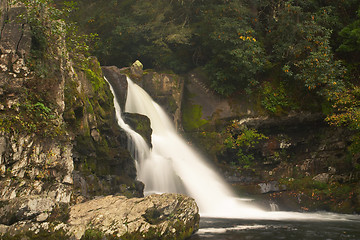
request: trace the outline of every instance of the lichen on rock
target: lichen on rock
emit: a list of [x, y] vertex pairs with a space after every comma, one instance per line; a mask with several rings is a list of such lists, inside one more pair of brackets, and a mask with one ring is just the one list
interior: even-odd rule
[[122, 239], [184, 239], [189, 236], [198, 229], [199, 220], [198, 207], [193, 199], [179, 194], [164, 194], [160, 195], [151, 195], [144, 198], [135, 198], [129, 199], [119, 196], [107, 196], [73, 206], [70, 210], [70, 217], [67, 228], [69, 232], [73, 234], [76, 239], [80, 239], [85, 234], [86, 230], [92, 229], [102, 233], [104, 236], [108, 235], [118, 237]]

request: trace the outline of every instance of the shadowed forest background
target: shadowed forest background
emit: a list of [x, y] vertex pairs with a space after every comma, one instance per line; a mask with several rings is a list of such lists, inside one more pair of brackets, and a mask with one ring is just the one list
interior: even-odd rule
[[75, 22], [80, 32], [88, 34], [97, 34], [90, 46], [90, 52], [98, 57], [102, 65], [128, 66], [138, 58], [145, 67], [182, 74], [196, 68], [202, 69], [207, 75], [209, 87], [219, 94], [225, 96], [234, 96], [245, 95], [259, 102], [260, 107], [269, 114], [278, 115], [285, 114], [292, 110], [322, 112], [327, 116], [329, 124], [344, 125], [357, 130], [359, 115], [358, 109], [359, 89], [357, 85], [359, 78], [360, 23], [359, 14], [359, 2], [355, 0], [333, 1], [329, 0], [295, 1], [253, 1], [239, 0], [235, 1], [215, 0], [203, 1], [199, 0], [147, 1], [80, 1], [72, 1], [75, 10], [68, 17]]

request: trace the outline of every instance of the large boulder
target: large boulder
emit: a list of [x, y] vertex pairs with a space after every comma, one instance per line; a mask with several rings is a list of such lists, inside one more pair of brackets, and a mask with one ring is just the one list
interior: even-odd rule
[[199, 225], [199, 219], [198, 208], [195, 202], [192, 198], [178, 194], [164, 194], [160, 195], [151, 195], [144, 198], [134, 198], [128, 199], [122, 196], [108, 196], [96, 199], [73, 206], [70, 210], [70, 217], [67, 225], [66, 230], [78, 240], [85, 236], [89, 238], [93, 234], [116, 237], [123, 239], [127, 239], [131, 236], [131, 239], [185, 239], [198, 229]]

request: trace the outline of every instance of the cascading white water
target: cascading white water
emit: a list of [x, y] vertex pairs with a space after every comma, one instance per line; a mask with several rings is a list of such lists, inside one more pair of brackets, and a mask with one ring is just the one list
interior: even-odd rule
[[200, 209], [201, 216], [235, 218], [280, 220], [322, 220], [337, 221], [342, 220], [347, 221], [352, 220], [359, 221], [359, 215], [345, 215], [330, 213], [314, 213], [276, 212], [269, 212], [258, 209], [243, 199], [237, 198], [218, 174], [208, 166], [202, 158], [177, 134], [173, 125], [166, 114], [157, 103], [155, 103], [147, 93], [141, 88], [128, 79], [128, 95], [125, 110], [128, 112], [139, 113], [148, 116], [151, 121], [151, 127], [153, 128], [152, 141], [153, 148], [149, 150], [149, 147], [143, 138], [124, 122], [121, 115], [121, 110], [114, 91], [110, 83], [110, 88], [114, 96], [114, 103], [118, 124], [127, 134], [129, 138], [128, 147], [135, 159], [137, 163], [138, 178], [145, 183], [145, 189], [148, 193], [155, 192], [185, 192], [195, 199]]
[[112, 86], [108, 81], [106, 78], [105, 79], [109, 84], [110, 89], [114, 97], [114, 104], [116, 115], [117, 122], [120, 127], [125, 131], [129, 139], [128, 142], [128, 149], [133, 156], [137, 161], [136, 162], [136, 166], [137, 170], [139, 168], [138, 163], [143, 161], [143, 160], [148, 158], [150, 154], [150, 150], [147, 143], [145, 141], [141, 135], [136, 132], [127, 124], [126, 124], [122, 118], [121, 113], [121, 109], [119, 104], [114, 90]]
[[253, 214], [262, 212], [263, 211], [250, 206], [247, 202], [239, 200], [232, 192], [229, 187], [215, 171], [210, 167], [206, 163], [203, 158], [186, 143], [177, 133], [172, 123], [162, 108], [156, 103], [151, 98], [143, 89], [128, 79], [128, 92], [125, 110], [127, 112], [143, 114], [149, 117], [153, 131], [152, 136], [152, 143], [153, 147], [148, 158], [139, 162], [138, 174], [138, 178], [145, 183], [145, 192], [175, 192], [180, 193], [185, 191], [186, 193], [194, 198], [199, 206], [201, 214], [209, 216], [223, 216], [234, 212], [235, 208], [243, 214]]

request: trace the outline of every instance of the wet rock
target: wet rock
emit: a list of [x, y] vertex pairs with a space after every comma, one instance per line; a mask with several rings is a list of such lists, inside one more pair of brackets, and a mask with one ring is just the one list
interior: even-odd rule
[[286, 190], [286, 187], [282, 185], [278, 185], [280, 184], [276, 181], [269, 181], [271, 182], [261, 183], [257, 185], [260, 187], [260, 193], [265, 194], [265, 193], [276, 192]]
[[76, 239], [80, 239], [85, 234], [86, 230], [92, 229], [100, 232], [106, 235], [110, 235], [119, 237], [126, 236], [137, 236], [142, 239], [185, 239], [198, 229], [199, 220], [198, 207], [193, 199], [180, 194], [164, 194], [160, 195], [151, 195], [144, 198], [134, 198], [130, 199], [120, 196], [110, 196], [99, 198], [73, 206], [70, 210], [70, 218], [68, 222], [67, 231], [74, 235]]
[[124, 110], [127, 96], [127, 92], [128, 84], [126, 79], [126, 75], [122, 73], [120, 69], [115, 66], [105, 66], [100, 68], [102, 69], [104, 75], [113, 87], [114, 91], [115, 91], [116, 97], [122, 110]]
[[123, 114], [124, 120], [129, 126], [143, 137], [150, 147], [151, 145], [152, 147], [151, 140], [152, 131], [151, 126], [150, 119], [146, 116], [139, 114], [129, 113], [125, 113]]

